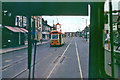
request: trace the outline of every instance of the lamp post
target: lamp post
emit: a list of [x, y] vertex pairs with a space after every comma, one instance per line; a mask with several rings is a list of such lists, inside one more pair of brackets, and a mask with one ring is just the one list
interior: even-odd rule
[[87, 18], [82, 18], [80, 19], [85, 19], [86, 21], [86, 31], [85, 29], [86, 35], [86, 42], [87, 40]]

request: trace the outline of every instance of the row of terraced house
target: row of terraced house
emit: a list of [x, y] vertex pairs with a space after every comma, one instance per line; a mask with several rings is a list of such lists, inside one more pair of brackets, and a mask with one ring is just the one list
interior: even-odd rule
[[[27, 17], [25, 16], [12, 16], [11, 14], [7, 14], [3, 13], [2, 18], [3, 16], [2, 21], [3, 21], [1, 27], [0, 25], [0, 29], [2, 29], [2, 45], [3, 49], [5, 47], [12, 47], [16, 46], [23, 45], [27, 44], [27, 39], [28, 35], [27, 37], [28, 32], [27, 19]], [[30, 34], [35, 34], [35, 39], [38, 41], [45, 40], [49, 40], [49, 33], [52, 29], [53, 31], [54, 26], [52, 26], [48, 25], [47, 20], [43, 20], [45, 19], [41, 17], [43, 16], [31, 16], [31, 27], [32, 31], [31, 31], [32, 33]]]

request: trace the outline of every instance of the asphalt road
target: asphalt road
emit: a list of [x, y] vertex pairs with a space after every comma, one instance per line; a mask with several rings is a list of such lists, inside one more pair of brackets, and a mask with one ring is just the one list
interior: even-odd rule
[[[88, 71], [89, 53], [89, 46], [88, 42], [85, 41], [78, 37], [66, 38], [66, 44], [60, 47], [50, 47], [49, 43], [45, 44], [40, 44], [42, 45], [37, 46], [36, 63], [35, 68], [35, 78], [88, 78]], [[28, 78], [27, 60], [27, 49], [23, 49], [21, 50], [12, 52], [5, 54], [2, 55], [2, 65], [3, 63], [2, 72], [2, 77], [5, 78]], [[34, 50], [33, 51], [34, 53]], [[31, 67], [32, 69], [32, 66]]]

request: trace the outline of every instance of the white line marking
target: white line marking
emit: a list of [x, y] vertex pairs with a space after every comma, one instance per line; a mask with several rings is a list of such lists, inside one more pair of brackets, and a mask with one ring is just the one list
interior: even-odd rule
[[80, 74], [80, 78], [82, 79], [83, 78], [82, 73], [82, 71], [80, 63], [80, 58], [79, 58], [77, 46], [76, 42], [75, 40], [76, 51], [78, 63]]
[[69, 47], [73, 39], [72, 39], [63, 53], [56, 64], [55, 65], [47, 77], [46, 80], [49, 78], [50, 78], [50, 77], [54, 70], [61, 60]]

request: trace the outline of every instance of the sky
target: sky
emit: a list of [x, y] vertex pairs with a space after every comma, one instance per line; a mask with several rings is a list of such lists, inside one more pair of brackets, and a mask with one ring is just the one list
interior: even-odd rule
[[[54, 19], [54, 24], [56, 24], [58, 22], [61, 24], [61, 28], [63, 32], [76, 32], [78, 29], [83, 30], [85, 28], [86, 24], [86, 18], [87, 20], [87, 24], [89, 24], [90, 23], [89, 18], [88, 16], [43, 16], [44, 19], [48, 21], [48, 24], [52, 26], [53, 25], [53, 21]], [[57, 20], [58, 20], [59, 21], [57, 21]]]
[[[87, 20], [87, 25], [91, 24], [90, 23], [90, 8], [88, 5], [89, 13], [88, 11], [88, 16], [41, 16], [45, 19], [43, 20], [47, 20], [49, 25], [53, 26], [51, 25], [53, 25], [53, 21], [55, 25], [58, 21], [61, 25], [62, 32], [75, 32], [79, 30], [81, 30], [81, 31], [85, 28], [86, 24], [86, 18]], [[120, 0], [112, 0], [113, 10], [118, 10], [118, 3]], [[109, 9], [108, 5], [109, 7], [108, 2], [110, 0], [107, 0], [105, 4], [105, 8], [104, 6], [105, 11], [108, 11]]]

